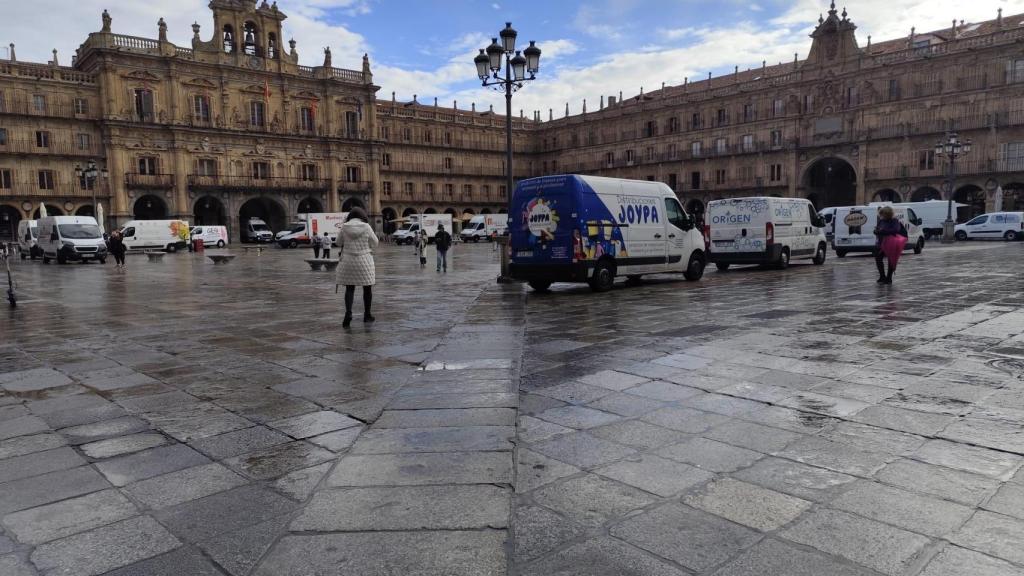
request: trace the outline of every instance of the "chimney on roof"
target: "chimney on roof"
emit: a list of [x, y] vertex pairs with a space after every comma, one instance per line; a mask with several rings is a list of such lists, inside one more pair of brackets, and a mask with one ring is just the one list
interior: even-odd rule
[[1002, 9], [1000, 6], [997, 11], [997, 18], [996, 20], [997, 26], [1002, 27]]
[[474, 102], [472, 103], [471, 104], [471, 111], [474, 112], [476, 111], [475, 104], [475, 102]]
[[457, 101], [458, 100], [453, 100], [453, 110], [458, 110]]
[[616, 102], [616, 97], [614, 96], [609, 96], [608, 99], [608, 106], [611, 107], [615, 106]]
[[569, 104], [570, 103], [566, 102], [565, 107], [565, 117], [568, 117], [569, 113]]
[[734, 70], [734, 77], [738, 79], [738, 65], [735, 65]]
[[956, 39], [957, 35], [957, 30], [956, 19], [952, 19], [951, 35], [951, 39]]
[[434, 102], [434, 107], [436, 108], [438, 105], [438, 99], [435, 95]]
[[620, 89], [617, 102], [621, 104], [621, 103], [623, 100], [622, 92]]
[[601, 95], [600, 98], [599, 110], [603, 110], [604, 108], [605, 102], [604, 95]]
[[489, 111], [492, 115], [494, 112], [493, 105], [492, 103], [489, 107]]
[[[908, 41], [908, 48], [913, 46], [915, 35], [915, 27], [912, 27]], [[956, 32], [955, 27], [955, 19], [954, 22], [954, 27], [953, 31], [954, 37]]]
[[684, 77], [683, 92], [686, 93], [688, 88], [688, 77]]
[[392, 91], [392, 102], [394, 103], [396, 99], [396, 95], [395, 91]]
[[870, 50], [871, 44], [871, 35], [868, 35], [867, 38], [867, 44], [866, 49], [869, 50]]
[[582, 113], [585, 114], [586, 114], [587, 110], [586, 100], [584, 97], [582, 104]]
[[553, 109], [549, 108], [549, 121], [553, 121]]
[[762, 70], [763, 72], [766, 71], [766, 60], [763, 60], [762, 63]]
[[524, 119], [525, 117], [523, 109], [520, 109], [520, 119]]
[[10, 43], [10, 54], [9, 54], [11, 63], [16, 61], [15, 47], [14, 43]]
[[798, 53], [794, 53], [794, 59], [793, 63], [794, 65], [794, 69], [796, 69], [798, 65]]
[[52, 54], [53, 52], [53, 59], [51, 63], [49, 63], [53, 66], [59, 66], [58, 57], [58, 53], [57, 49], [53, 49]]

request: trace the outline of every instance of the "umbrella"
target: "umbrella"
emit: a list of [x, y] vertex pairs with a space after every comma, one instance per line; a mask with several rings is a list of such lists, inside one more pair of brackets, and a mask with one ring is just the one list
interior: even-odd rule
[[1002, 187], [998, 186], [994, 194], [993, 199], [994, 205], [993, 212], [1001, 212], [1003, 209], [1004, 193]]
[[104, 232], [104, 212], [102, 203], [98, 203], [96, 211], [96, 216], [100, 233], [103, 234]]
[[42, 202], [40, 204], [39, 213], [39, 217], [40, 219], [45, 218], [48, 216], [45, 204], [46, 203]]

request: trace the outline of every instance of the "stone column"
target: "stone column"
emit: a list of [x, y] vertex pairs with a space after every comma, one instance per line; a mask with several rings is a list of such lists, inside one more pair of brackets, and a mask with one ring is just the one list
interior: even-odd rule
[[192, 211], [188, 195], [188, 165], [187, 150], [184, 143], [180, 142], [176, 142], [173, 151], [175, 212], [175, 217], [192, 222]]
[[110, 144], [107, 152], [110, 190], [112, 207], [110, 205], [112, 225], [116, 226], [130, 219], [128, 191], [125, 185], [125, 162], [124, 157], [127, 152]]
[[855, 161], [857, 177], [857, 185], [856, 200], [858, 205], [866, 205], [869, 201], [868, 191], [866, 182], [867, 170], [867, 154], [866, 145], [861, 145], [858, 149], [858, 155]]

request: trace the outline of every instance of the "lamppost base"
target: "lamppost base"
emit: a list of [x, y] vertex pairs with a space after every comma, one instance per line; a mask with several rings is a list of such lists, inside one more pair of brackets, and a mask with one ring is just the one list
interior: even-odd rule
[[951, 220], [947, 220], [943, 222], [943, 232], [941, 240], [941, 243], [946, 244], [952, 244], [955, 240], [954, 231], [955, 223]]

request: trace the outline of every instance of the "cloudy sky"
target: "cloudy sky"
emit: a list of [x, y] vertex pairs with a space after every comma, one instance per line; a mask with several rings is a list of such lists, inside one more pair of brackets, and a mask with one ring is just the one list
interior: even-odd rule
[[[479, 87], [471, 59], [508, 20], [520, 31], [519, 41], [536, 40], [543, 51], [540, 76], [515, 97], [514, 107], [529, 111], [554, 108], [556, 117], [564, 113], [566, 103], [577, 113], [585, 97], [591, 110], [603, 94], [635, 95], [642, 87], [647, 91], [695, 78], [758, 66], [763, 62], [791, 61], [795, 52], [803, 59], [810, 44], [807, 35], [828, 6], [825, 0], [517, 0], [278, 0], [279, 8], [287, 14], [285, 38], [296, 38], [301, 64], [321, 65], [325, 45], [332, 48], [334, 66], [359, 69], [361, 54], [369, 52], [381, 100], [389, 98], [393, 90], [401, 101], [417, 96], [425, 104], [437, 97], [445, 105], [503, 106], [502, 96]], [[91, 31], [99, 30], [102, 9], [110, 10], [115, 33], [156, 38], [158, 18], [167, 20], [170, 40], [182, 46], [190, 45], [192, 21], [200, 23], [204, 40], [212, 35], [212, 19], [207, 0], [8, 0], [0, 26], [0, 47], [15, 42], [18, 60], [46, 62], [57, 48], [61, 64], [68, 64], [73, 51]], [[953, 19], [971, 22], [995, 18], [998, 7], [1007, 15], [1024, 13], [1024, 0], [859, 0], [846, 6], [862, 46], [870, 34], [874, 42], [906, 36], [913, 25], [921, 32], [949, 27]]]

